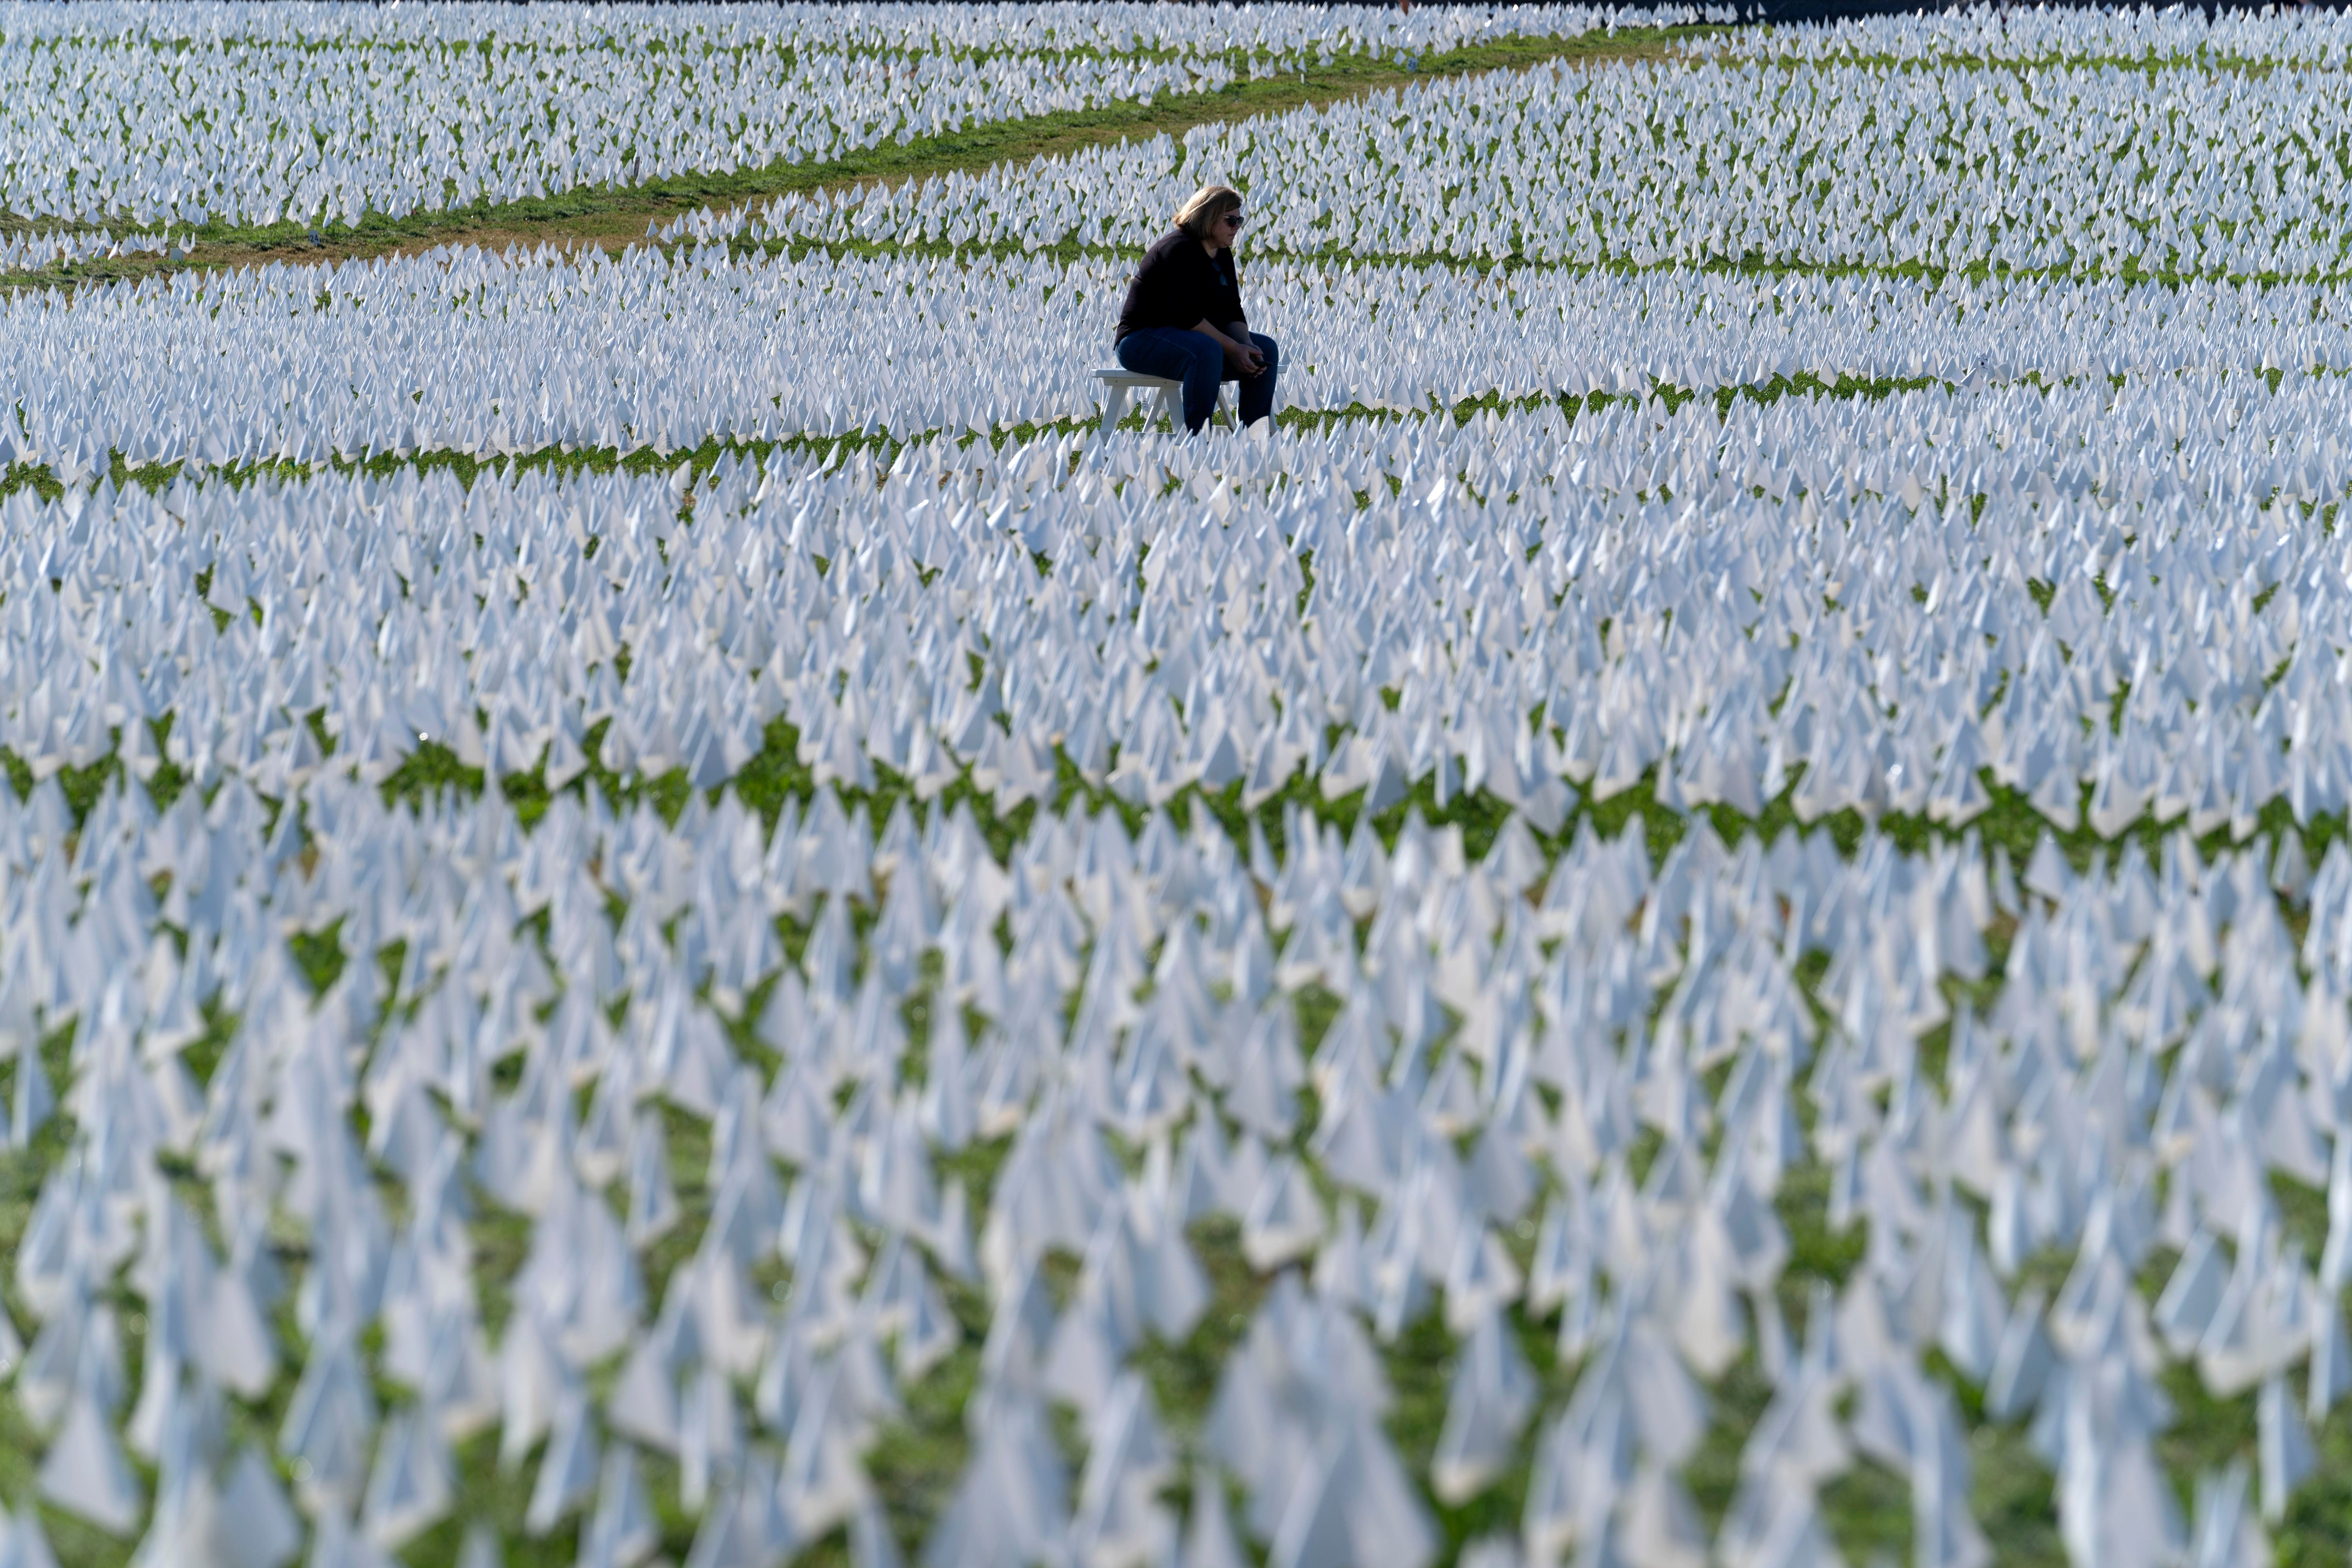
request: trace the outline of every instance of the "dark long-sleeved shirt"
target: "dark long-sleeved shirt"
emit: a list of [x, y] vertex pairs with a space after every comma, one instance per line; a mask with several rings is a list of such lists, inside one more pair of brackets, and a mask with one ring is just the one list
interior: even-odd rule
[[1147, 250], [1124, 300], [1114, 335], [1115, 343], [1135, 331], [1154, 328], [1192, 329], [1204, 319], [1223, 331], [1231, 323], [1247, 321], [1239, 295], [1238, 276], [1230, 249], [1212, 259], [1200, 241], [1179, 228], [1156, 242]]

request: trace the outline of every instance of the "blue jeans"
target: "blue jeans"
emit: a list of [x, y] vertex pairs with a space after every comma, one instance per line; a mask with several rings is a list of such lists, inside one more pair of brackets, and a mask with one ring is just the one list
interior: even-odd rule
[[1140, 329], [1118, 342], [1116, 352], [1121, 366], [1131, 372], [1181, 381], [1183, 416], [1189, 432], [1200, 432], [1213, 412], [1221, 381], [1237, 380], [1240, 423], [1245, 426], [1271, 415], [1278, 372], [1278, 353], [1276, 340], [1257, 332], [1247, 334], [1263, 357], [1264, 368], [1256, 376], [1242, 376], [1228, 367], [1219, 342], [1202, 332], [1175, 329]]

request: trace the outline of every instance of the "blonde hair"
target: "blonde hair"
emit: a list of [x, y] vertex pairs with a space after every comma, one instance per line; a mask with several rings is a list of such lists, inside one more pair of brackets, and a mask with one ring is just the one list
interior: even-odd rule
[[1178, 208], [1174, 217], [1175, 226], [1197, 240], [1208, 241], [1212, 224], [1225, 213], [1242, 207], [1244, 200], [1242, 194], [1231, 187], [1220, 184], [1202, 186]]

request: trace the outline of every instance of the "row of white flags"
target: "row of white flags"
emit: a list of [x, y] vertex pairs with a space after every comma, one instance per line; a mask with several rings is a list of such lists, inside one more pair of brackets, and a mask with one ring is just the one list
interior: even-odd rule
[[1255, 5], [1172, 12], [1149, 5], [593, 5], [109, 4], [7, 4], [0, 17], [0, 211], [45, 221], [252, 226], [298, 221], [328, 226], [670, 179], [817, 162], [1003, 121], [1191, 95], [1344, 61], [1396, 63], [1496, 40], [1570, 40], [1622, 23], [1652, 26], [1696, 18], [1692, 6], [1638, 12], [1581, 5], [1436, 6], [1417, 14], [1386, 6]]
[[[617, 257], [445, 249], [420, 257], [175, 275], [74, 294], [26, 291], [0, 300], [0, 357], [26, 366], [14, 420], [0, 421], [0, 460], [46, 463], [58, 478], [88, 478], [110, 461], [229, 466], [454, 451], [480, 457], [568, 448], [691, 450], [705, 443], [887, 431], [898, 437], [1051, 422], [1094, 423], [1130, 262], [1104, 258], [734, 255], [715, 242], [669, 253], [636, 247]], [[2133, 460], [2195, 469], [2285, 456], [2273, 437], [2323, 439], [2352, 357], [2352, 296], [2343, 285], [2281, 283], [2250, 294], [2223, 280], [2161, 287], [2081, 281], [1942, 282], [1905, 278], [1524, 272], [1493, 278], [1442, 268], [1261, 262], [1244, 269], [1249, 321], [1284, 344], [1279, 395], [1286, 408], [1420, 408], [1471, 398], [1766, 390], [1780, 378], [1942, 381], [1967, 393], [2063, 383], [2168, 403], [2165, 441], [2126, 441]], [[2005, 450], [2055, 407], [2035, 393], [2006, 397], [1965, 462], [1939, 446], [1920, 465], [2016, 466]], [[1848, 402], [1816, 416], [1876, 446], [1880, 410]], [[2208, 416], [2221, 403], [2269, 411], [2259, 442]]]
[[2191, 62], [2134, 73], [2078, 58], [1940, 70], [1881, 58], [1799, 66], [1724, 51], [1719, 57], [1558, 65], [1447, 79], [1272, 116], [1204, 122], [1173, 137], [1109, 142], [1020, 164], [783, 196], [748, 229], [761, 238], [1143, 247], [1168, 231], [1170, 216], [1207, 174], [1250, 195], [1245, 250], [1340, 261], [1375, 258], [1645, 268], [1745, 263], [1802, 270], [1989, 268], [2001, 275], [2342, 278], [2352, 271], [2352, 224], [2339, 185], [2347, 111], [2331, 72], [2263, 67], [2215, 71]]

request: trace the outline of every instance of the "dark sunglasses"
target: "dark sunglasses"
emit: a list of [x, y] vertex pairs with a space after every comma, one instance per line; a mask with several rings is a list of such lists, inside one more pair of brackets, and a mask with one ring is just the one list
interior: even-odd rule
[[1218, 221], [1222, 224], [1229, 225], [1236, 229], [1243, 226], [1244, 219], [1238, 210], [1223, 215]]

